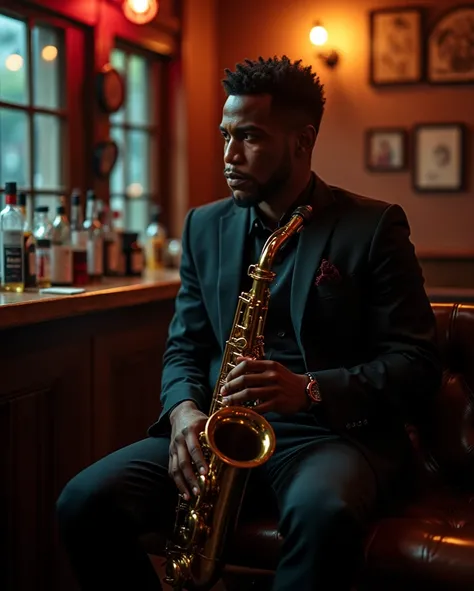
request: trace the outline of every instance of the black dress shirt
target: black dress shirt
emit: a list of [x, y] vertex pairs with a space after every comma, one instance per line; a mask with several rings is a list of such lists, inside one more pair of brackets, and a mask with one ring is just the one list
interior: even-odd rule
[[[296, 338], [290, 313], [290, 299], [294, 265], [296, 256], [299, 235], [295, 234], [285, 245], [275, 258], [272, 270], [277, 274], [270, 286], [270, 301], [264, 330], [265, 358], [279, 362], [293, 372], [299, 374], [305, 373], [305, 364]], [[247, 274], [249, 265], [257, 263], [265, 243], [272, 231], [264, 222], [257, 207], [251, 207], [250, 222], [246, 247], [244, 270], [242, 285], [244, 291], [249, 291], [252, 281]], [[278, 227], [282, 227], [289, 221], [291, 214], [297, 206], [310, 204], [314, 188], [315, 177], [313, 175], [306, 188], [300, 195], [292, 206], [279, 222]]]

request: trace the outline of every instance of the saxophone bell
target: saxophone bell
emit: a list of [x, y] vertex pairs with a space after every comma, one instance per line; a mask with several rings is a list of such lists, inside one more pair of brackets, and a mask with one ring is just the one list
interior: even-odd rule
[[207, 446], [221, 461], [232, 467], [247, 469], [258, 467], [267, 461], [273, 453], [275, 448], [275, 437], [274, 432], [268, 421], [252, 409], [244, 407], [223, 407], [209, 418], [206, 424], [204, 433]]

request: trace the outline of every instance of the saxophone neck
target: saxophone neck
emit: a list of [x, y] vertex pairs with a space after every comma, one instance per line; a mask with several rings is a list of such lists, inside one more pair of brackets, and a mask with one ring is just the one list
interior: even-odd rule
[[258, 270], [260, 276], [257, 278], [269, 281], [273, 280], [273, 275], [270, 271], [272, 267], [275, 256], [292, 236], [298, 232], [311, 221], [313, 214], [313, 208], [310, 206], [299, 206], [293, 213], [289, 221], [282, 227], [274, 231], [267, 240], [262, 250], [259, 260], [258, 265], [251, 267], [253, 274]]

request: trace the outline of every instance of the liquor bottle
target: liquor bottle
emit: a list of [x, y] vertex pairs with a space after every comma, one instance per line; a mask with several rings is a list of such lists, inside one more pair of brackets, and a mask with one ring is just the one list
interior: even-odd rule
[[151, 217], [150, 223], [146, 229], [145, 236], [145, 260], [147, 270], [158, 270], [163, 268], [167, 234], [165, 227], [160, 222], [159, 220], [161, 209], [156, 205]]
[[101, 213], [101, 220], [103, 227], [103, 238], [104, 240], [103, 255], [104, 260], [103, 267], [104, 276], [115, 276], [119, 274], [119, 261], [120, 239], [113, 225], [113, 215], [109, 205], [104, 203]]
[[24, 240], [24, 272], [25, 288], [31, 288], [36, 287], [36, 242], [28, 217], [26, 209], [26, 193], [19, 193], [18, 198], [18, 206], [23, 216], [24, 220], [23, 234]]
[[57, 207], [57, 213], [52, 225], [51, 238], [51, 285], [68, 286], [73, 284], [73, 256], [71, 244], [71, 233], [69, 221], [66, 214], [66, 208], [63, 204]]
[[52, 225], [48, 215], [49, 211], [49, 206], [37, 206], [35, 209], [33, 232], [36, 242], [36, 279], [38, 288], [46, 288], [51, 286], [51, 241]]
[[87, 267], [90, 280], [99, 282], [103, 275], [103, 229], [99, 217], [99, 206], [97, 198], [93, 190], [87, 191], [87, 203], [86, 216], [83, 224], [83, 228], [87, 233]]
[[5, 186], [5, 207], [0, 213], [0, 230], [2, 239], [1, 248], [1, 283], [3, 291], [15, 292], [20, 293], [24, 291], [24, 249], [23, 232], [24, 220], [21, 212], [17, 206], [17, 188], [15, 182], [7, 182]]

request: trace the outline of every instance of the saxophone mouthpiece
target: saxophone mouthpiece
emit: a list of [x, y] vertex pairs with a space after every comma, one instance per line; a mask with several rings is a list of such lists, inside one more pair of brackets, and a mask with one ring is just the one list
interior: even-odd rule
[[304, 206], [300, 206], [295, 210], [294, 215], [298, 215], [302, 217], [303, 221], [303, 225], [305, 225], [309, 224], [313, 217], [313, 207], [308, 205]]

